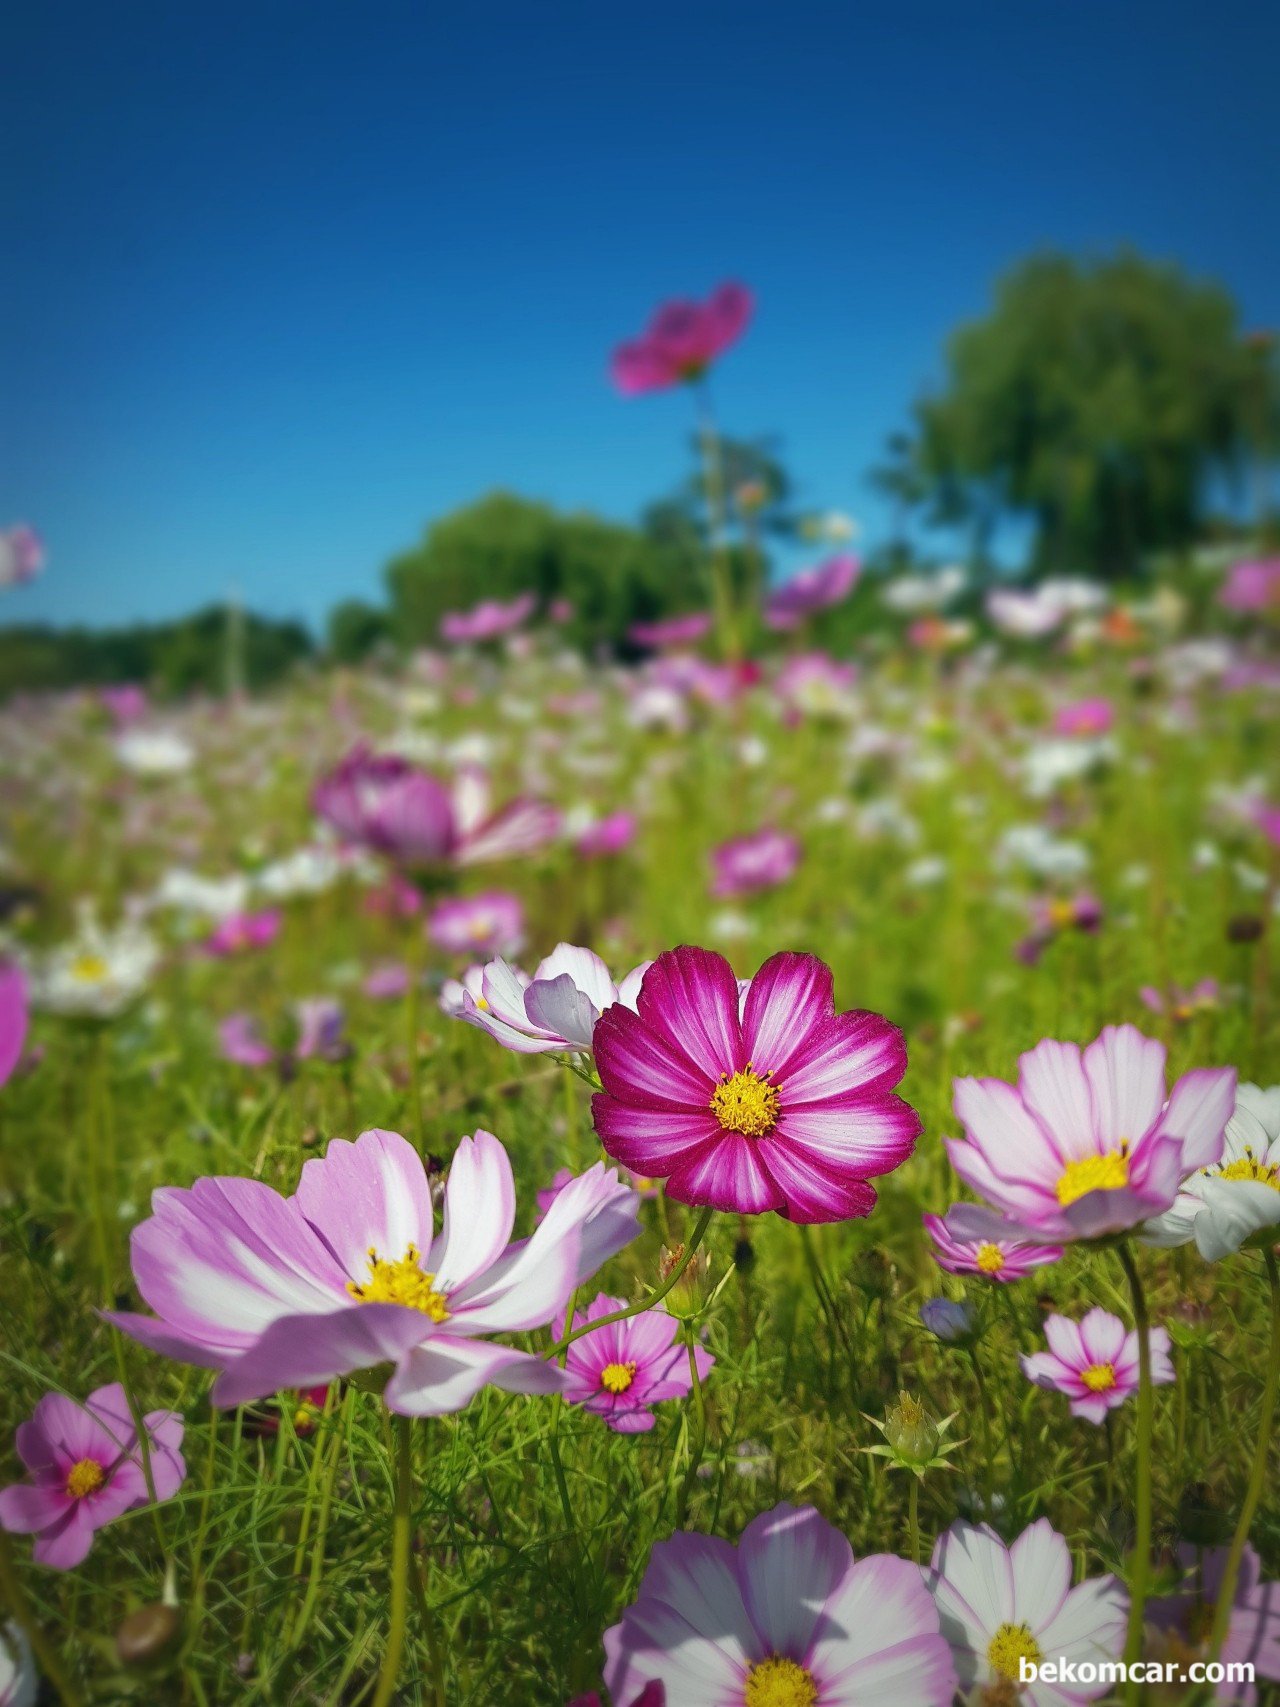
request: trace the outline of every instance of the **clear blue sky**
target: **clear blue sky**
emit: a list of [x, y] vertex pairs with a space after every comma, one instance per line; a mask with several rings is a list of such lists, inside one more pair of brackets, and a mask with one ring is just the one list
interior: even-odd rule
[[617, 399], [604, 377], [611, 344], [640, 327], [655, 300], [739, 276], [759, 293], [757, 324], [716, 374], [717, 406], [731, 432], [779, 431], [807, 501], [853, 510], [874, 535], [885, 519], [863, 479], [884, 438], [937, 371], [947, 330], [985, 305], [996, 273], [1037, 244], [1099, 251], [1124, 240], [1227, 281], [1252, 325], [1280, 322], [1280, 230], [1275, 203], [1280, 8], [1265, 3], [1093, 0], [980, 5], [903, 3], [470, 4], [75, 4], [11, 7], [2, 30], [6, 143], [0, 165], [5, 235], [0, 281], [0, 525], [28, 519], [46, 535], [51, 559], [43, 582], [5, 597], [0, 620], [125, 620], [179, 613], [239, 582], [254, 607], [317, 621], [339, 597], [378, 594], [381, 565], [432, 517], [497, 485], [626, 518], [683, 473], [688, 398]]

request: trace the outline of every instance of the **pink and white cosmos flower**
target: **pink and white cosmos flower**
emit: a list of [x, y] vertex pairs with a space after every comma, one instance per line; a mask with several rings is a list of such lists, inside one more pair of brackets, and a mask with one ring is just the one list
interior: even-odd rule
[[955, 1666], [918, 1566], [882, 1553], [855, 1561], [849, 1542], [815, 1510], [782, 1503], [750, 1522], [736, 1547], [722, 1538], [680, 1532], [654, 1547], [636, 1600], [605, 1634], [605, 1680], [615, 1702], [630, 1702], [641, 1688], [657, 1680], [665, 1686], [667, 1707], [793, 1707], [860, 1707], [875, 1700], [897, 1707], [950, 1707], [955, 1689]]
[[1097, 1697], [1110, 1689], [1110, 1681], [1068, 1685], [1020, 1682], [1020, 1661], [1064, 1660], [1077, 1663], [1115, 1661], [1123, 1651], [1128, 1611], [1127, 1594], [1112, 1575], [1089, 1579], [1072, 1588], [1072, 1561], [1066, 1540], [1041, 1518], [1008, 1547], [989, 1526], [956, 1522], [936, 1543], [926, 1579], [953, 1654], [962, 1691], [983, 1690], [976, 1699], [1015, 1700], [1029, 1707], [1063, 1707]]
[[518, 1053], [592, 1053], [594, 1029], [602, 1013], [619, 1003], [634, 1012], [648, 962], [641, 963], [616, 984], [604, 961], [590, 949], [561, 942], [538, 966], [531, 977], [499, 957], [481, 969], [471, 968], [459, 983], [446, 986], [441, 999], [446, 1012], [486, 1032], [506, 1048]]
[[603, 1012], [594, 1030], [594, 1051], [603, 1089], [593, 1097], [593, 1119], [606, 1151], [625, 1166], [649, 1178], [667, 1177], [666, 1195], [686, 1203], [748, 1213], [776, 1211], [798, 1222], [825, 1222], [868, 1215], [877, 1199], [869, 1178], [891, 1172], [910, 1154], [922, 1126], [914, 1110], [892, 1091], [906, 1069], [906, 1050], [900, 1031], [878, 1014], [860, 1010], [836, 1014], [831, 970], [813, 955], [783, 952], [769, 958], [744, 992], [726, 959], [704, 948], [682, 947], [662, 954], [645, 973], [635, 1011], [619, 1003]]
[[[33, 1554], [37, 1561], [64, 1570], [80, 1564], [90, 1550], [94, 1532], [149, 1499], [138, 1437], [123, 1386], [116, 1382], [91, 1392], [83, 1405], [58, 1393], [45, 1394], [29, 1420], [18, 1427], [14, 1444], [30, 1478], [0, 1490], [0, 1526], [9, 1531], [36, 1535]], [[156, 1411], [146, 1414], [151, 1470], [157, 1501], [170, 1499], [185, 1479], [185, 1466], [180, 1450], [185, 1426], [177, 1412]]]
[[[658, 1402], [686, 1396], [693, 1389], [688, 1347], [677, 1339], [679, 1320], [662, 1310], [652, 1309], [584, 1334], [568, 1347], [564, 1365], [569, 1378], [564, 1398], [599, 1416], [616, 1432], [635, 1433], [650, 1431], [656, 1423], [651, 1407]], [[628, 1306], [625, 1299], [600, 1294], [584, 1312], [575, 1312], [571, 1325], [575, 1329]], [[716, 1358], [698, 1344], [693, 1349], [699, 1381], [705, 1380]], [[570, 1330], [567, 1320], [557, 1329], [558, 1340]]]
[[559, 832], [560, 816], [555, 808], [533, 799], [518, 799], [494, 811], [487, 774], [476, 768], [461, 769], [450, 787], [397, 754], [377, 755], [361, 744], [315, 786], [313, 810], [345, 840], [407, 867], [466, 866], [517, 857], [541, 847]]
[[434, 907], [427, 920], [428, 936], [435, 946], [447, 953], [459, 955], [510, 954], [517, 952], [524, 942], [524, 911], [519, 896], [507, 891], [494, 890], [470, 897], [447, 897]]
[[954, 1204], [944, 1218], [929, 1213], [923, 1216], [923, 1224], [933, 1244], [933, 1256], [941, 1268], [953, 1274], [972, 1276], [991, 1283], [1010, 1284], [1025, 1278], [1037, 1269], [1059, 1260], [1063, 1254], [1061, 1246], [1036, 1245], [1008, 1237], [1002, 1219], [974, 1205]]
[[[1096, 1306], [1078, 1323], [1054, 1313], [1044, 1321], [1048, 1351], [1020, 1356], [1021, 1366], [1026, 1377], [1041, 1387], [1068, 1395], [1071, 1413], [1099, 1426], [1107, 1414], [1136, 1393], [1139, 1383], [1138, 1331], [1126, 1329], [1122, 1319]], [[1153, 1384], [1168, 1384], [1174, 1381], [1169, 1334], [1163, 1327], [1151, 1327], [1150, 1336]]]
[[439, 628], [441, 638], [447, 643], [458, 645], [477, 643], [499, 638], [516, 631], [527, 621], [534, 609], [536, 602], [534, 594], [525, 594], [508, 601], [487, 600], [466, 611], [445, 613], [441, 618]]
[[801, 849], [796, 838], [777, 829], [766, 828], [751, 834], [724, 842], [713, 850], [712, 859], [714, 875], [710, 893], [718, 899], [735, 898], [777, 887], [793, 875], [800, 861]]
[[842, 553], [812, 568], [798, 572], [769, 595], [764, 606], [764, 624], [772, 630], [783, 632], [798, 628], [806, 618], [842, 602], [851, 592], [861, 571], [857, 557]]
[[462, 1409], [487, 1382], [523, 1394], [559, 1391], [566, 1378], [556, 1365], [487, 1338], [546, 1326], [562, 1315], [573, 1291], [636, 1235], [637, 1196], [599, 1162], [561, 1192], [531, 1238], [511, 1243], [516, 1197], [509, 1159], [499, 1140], [484, 1130], [459, 1142], [445, 1186], [443, 1229], [435, 1236], [431, 1190], [421, 1159], [400, 1134], [374, 1129], [352, 1142], [333, 1140], [324, 1156], [305, 1162], [296, 1194], [285, 1198], [260, 1180], [203, 1177], [189, 1189], [163, 1188], [153, 1193], [153, 1215], [132, 1236], [132, 1265], [139, 1290], [157, 1317], [108, 1312], [107, 1319], [162, 1355], [221, 1371], [211, 1396], [218, 1406], [236, 1406], [286, 1388], [305, 1387], [386, 1364], [395, 1366], [383, 1394], [390, 1409], [405, 1415], [433, 1415]]
[[0, 588], [27, 583], [36, 578], [45, 566], [45, 552], [43, 542], [35, 530], [25, 523], [0, 531]]
[[1017, 1087], [995, 1078], [961, 1078], [954, 1084], [954, 1109], [967, 1138], [946, 1140], [951, 1163], [962, 1180], [1007, 1220], [1011, 1236], [1055, 1243], [1097, 1238], [1132, 1228], [1171, 1207], [1185, 1176], [1218, 1160], [1235, 1098], [1236, 1074], [1232, 1068], [1192, 1070], [1179, 1079], [1165, 1100], [1165, 1047], [1128, 1025], [1106, 1027], [1083, 1051], [1076, 1044], [1045, 1040], [1020, 1057]]

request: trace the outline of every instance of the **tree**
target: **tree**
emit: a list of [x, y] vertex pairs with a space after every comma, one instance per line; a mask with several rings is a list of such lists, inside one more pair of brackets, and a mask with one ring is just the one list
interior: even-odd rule
[[350, 599], [341, 602], [330, 611], [327, 622], [327, 652], [334, 661], [345, 664], [358, 664], [390, 636], [390, 620], [386, 611], [359, 599]]
[[621, 645], [630, 624], [699, 605], [706, 597], [697, 582], [698, 568], [678, 541], [662, 540], [584, 512], [568, 513], [504, 492], [493, 493], [432, 523], [418, 546], [394, 559], [386, 570], [393, 632], [404, 645], [434, 643], [444, 612], [469, 608], [484, 599], [508, 599], [531, 591], [543, 606], [565, 599], [574, 609], [566, 629], [572, 638], [587, 645]]
[[1212, 478], [1240, 474], [1258, 415], [1258, 360], [1239, 335], [1236, 307], [1221, 286], [1197, 283], [1175, 266], [1157, 265], [1126, 251], [1094, 265], [1047, 253], [1020, 264], [998, 284], [994, 309], [985, 319], [959, 328], [949, 343], [945, 389], [917, 405], [912, 457], [938, 522], [972, 528], [979, 548], [1002, 515], [1030, 516], [1036, 524], [1036, 561], [1040, 569], [1081, 570], [1112, 576], [1135, 572], [1148, 551], [1183, 547], [1194, 539]]

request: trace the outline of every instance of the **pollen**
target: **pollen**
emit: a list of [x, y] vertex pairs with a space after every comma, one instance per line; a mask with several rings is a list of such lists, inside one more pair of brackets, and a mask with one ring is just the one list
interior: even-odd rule
[[743, 1707], [816, 1707], [819, 1697], [817, 1684], [810, 1671], [792, 1659], [774, 1655], [753, 1666], [746, 1679], [743, 1694]]
[[346, 1290], [361, 1303], [395, 1303], [419, 1310], [436, 1322], [448, 1320], [447, 1295], [435, 1289], [434, 1276], [420, 1267], [420, 1252], [412, 1242], [398, 1261], [388, 1261], [379, 1257], [374, 1246], [368, 1249], [370, 1278], [364, 1282], [348, 1281]]
[[612, 1362], [603, 1368], [600, 1378], [602, 1388], [612, 1394], [620, 1394], [626, 1392], [634, 1382], [637, 1366], [633, 1360], [625, 1363]]
[[745, 1069], [730, 1075], [722, 1075], [711, 1097], [710, 1108], [724, 1130], [755, 1138], [766, 1136], [775, 1128], [780, 1112], [780, 1097], [778, 1088], [769, 1081], [769, 1075], [758, 1075], [749, 1062]]
[[106, 1482], [106, 1474], [101, 1464], [95, 1460], [87, 1458], [77, 1461], [69, 1470], [66, 1480], [66, 1491], [69, 1496], [76, 1499], [82, 1498], [97, 1491]]
[[1000, 1676], [1016, 1680], [1020, 1678], [1020, 1661], [1024, 1660], [1037, 1665], [1043, 1654], [1027, 1624], [1004, 1623], [998, 1628], [988, 1647], [987, 1656], [989, 1664]]
[[1116, 1376], [1114, 1366], [1109, 1363], [1093, 1365], [1081, 1371], [1080, 1378], [1084, 1386], [1092, 1392], [1099, 1393], [1113, 1390], [1116, 1385]]
[[1251, 1148], [1247, 1148], [1244, 1156], [1223, 1166], [1217, 1172], [1220, 1179], [1236, 1181], [1249, 1181], [1264, 1184], [1280, 1192], [1280, 1164], [1272, 1164], [1257, 1158]]
[[976, 1254], [976, 1266], [983, 1274], [994, 1275], [1000, 1273], [1005, 1265], [1005, 1256], [996, 1244], [987, 1242], [980, 1245]]
[[105, 959], [100, 954], [86, 953], [77, 957], [71, 965], [70, 970], [71, 977], [78, 982], [89, 984], [102, 982], [109, 976], [109, 967]]
[[1129, 1144], [1125, 1141], [1115, 1150], [1069, 1161], [1057, 1183], [1057, 1195], [1060, 1205], [1066, 1207], [1093, 1191], [1122, 1189], [1129, 1181]]

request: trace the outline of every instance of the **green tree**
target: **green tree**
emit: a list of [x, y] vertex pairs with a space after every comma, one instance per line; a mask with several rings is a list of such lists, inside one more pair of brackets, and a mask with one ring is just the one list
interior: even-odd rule
[[404, 645], [434, 643], [443, 613], [471, 607], [483, 599], [509, 599], [531, 591], [543, 606], [564, 598], [574, 607], [568, 634], [583, 645], [622, 644], [629, 624], [705, 603], [699, 566], [679, 539], [664, 539], [581, 512], [567, 514], [506, 492], [495, 492], [432, 523], [418, 546], [392, 560], [386, 571], [393, 633]]
[[1240, 336], [1235, 305], [1222, 287], [1194, 281], [1179, 269], [1126, 252], [1090, 265], [1050, 252], [1021, 263], [998, 284], [994, 309], [985, 319], [961, 327], [949, 342], [945, 388], [918, 404], [911, 456], [937, 523], [971, 529], [977, 557], [1000, 518], [1014, 513], [1035, 520], [1037, 568], [1121, 575], [1137, 571], [1146, 552], [1186, 546], [1195, 536], [1213, 478], [1239, 475], [1256, 435], [1258, 359]]
[[346, 664], [359, 663], [390, 636], [390, 620], [387, 611], [358, 599], [349, 599], [340, 603], [330, 611], [327, 622], [327, 652], [334, 661]]

